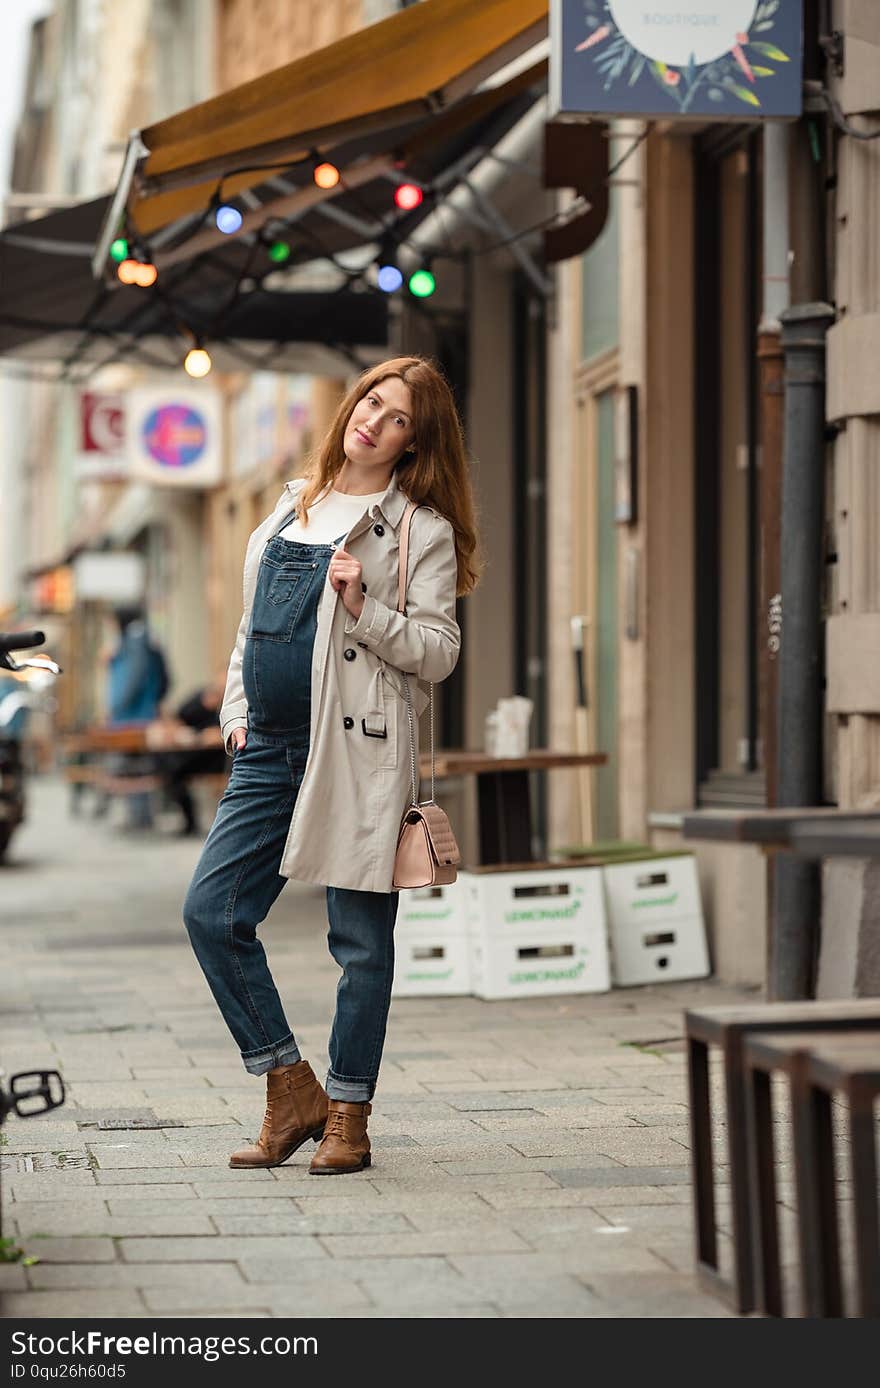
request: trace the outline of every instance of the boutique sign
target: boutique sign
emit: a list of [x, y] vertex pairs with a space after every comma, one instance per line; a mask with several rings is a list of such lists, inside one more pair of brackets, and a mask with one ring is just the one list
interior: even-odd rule
[[794, 118], [801, 112], [802, 0], [551, 0], [551, 77], [552, 109], [555, 115], [619, 115], [727, 119]]

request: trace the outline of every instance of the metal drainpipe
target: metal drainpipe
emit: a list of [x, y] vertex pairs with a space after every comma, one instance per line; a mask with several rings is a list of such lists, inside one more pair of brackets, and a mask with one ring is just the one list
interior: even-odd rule
[[[813, 303], [790, 308], [781, 314], [785, 396], [781, 537], [782, 636], [780, 645], [777, 764], [777, 802], [780, 807], [810, 806], [821, 803], [822, 784], [821, 727], [822, 710], [820, 610], [823, 554], [825, 336], [835, 314], [828, 304]], [[771, 1000], [795, 1000], [813, 997], [819, 936], [821, 901], [819, 866], [782, 853], [777, 857], [774, 888], [774, 925], [769, 952], [768, 993]]]
[[[783, 352], [780, 337], [780, 315], [790, 304], [789, 256], [791, 243], [789, 213], [790, 178], [789, 155], [790, 127], [768, 121], [763, 129], [763, 238], [762, 313], [757, 342], [761, 449], [759, 510], [761, 538], [761, 659], [759, 665], [760, 693], [760, 730], [768, 809], [777, 806], [777, 744], [781, 491], [784, 421]], [[767, 918], [765, 965], [769, 972], [770, 949], [775, 933], [774, 911], [776, 854], [765, 855]]]

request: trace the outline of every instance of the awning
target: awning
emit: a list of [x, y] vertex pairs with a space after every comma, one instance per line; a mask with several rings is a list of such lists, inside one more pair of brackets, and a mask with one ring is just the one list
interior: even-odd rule
[[274, 160], [278, 173], [317, 151], [324, 153], [352, 139], [421, 122], [447, 110], [547, 33], [547, 0], [427, 0], [405, 9], [265, 75], [143, 130], [137, 138], [146, 156], [138, 166], [125, 199], [130, 223], [146, 237], [185, 216], [204, 211], [221, 176], [226, 197], [258, 184]]
[[[246, 231], [233, 237], [196, 230], [187, 222], [156, 237], [149, 249], [160, 271], [156, 285], [147, 290], [121, 286], [115, 276], [93, 280], [90, 263], [96, 241], [111, 215], [112, 199], [104, 198], [5, 229], [0, 238], [0, 353], [59, 362], [73, 375], [109, 362], [123, 360], [176, 369], [195, 337], [205, 342], [218, 369], [263, 368], [331, 374], [374, 361], [387, 341], [388, 299], [342, 255], [362, 249], [358, 262], [365, 271], [387, 231], [403, 240], [465, 175], [530, 111], [546, 89], [546, 61], [542, 61], [495, 86], [467, 96], [439, 114], [383, 128], [333, 148], [338, 163], [381, 173], [342, 188], [331, 202], [321, 201], [280, 218], [279, 199], [294, 202], [299, 194], [281, 177], [250, 190], [271, 230], [291, 244], [291, 257], [281, 273], [269, 254], [270, 237]], [[428, 189], [422, 206], [402, 216], [395, 207], [386, 173], [402, 160], [409, 176]], [[317, 261], [325, 261], [334, 287], [324, 292], [292, 292], [296, 271]]]
[[247, 246], [231, 244], [163, 274], [160, 291], [94, 283], [89, 262], [110, 199], [104, 198], [14, 226], [0, 233], [0, 354], [37, 362], [57, 363], [72, 379], [110, 362], [123, 361], [176, 370], [195, 337], [206, 340], [217, 369], [253, 367], [332, 373], [374, 359], [387, 342], [387, 303], [384, 296], [363, 289], [308, 293], [272, 292], [252, 280], [251, 292], [239, 293], [248, 255]]
[[[546, 90], [547, 64], [529, 53], [547, 32], [547, 0], [426, 0], [314, 53], [134, 135], [116, 194], [0, 232], [0, 353], [57, 362], [74, 375], [120, 359], [176, 369], [194, 339], [204, 340], [218, 369], [263, 368], [337, 374], [345, 361], [356, 367], [378, 358], [387, 340], [388, 298], [377, 290], [370, 269], [383, 245], [394, 251], [532, 108]], [[121, 234], [159, 267], [158, 281], [149, 290], [120, 286], [108, 247]], [[213, 208], [219, 195], [238, 204], [244, 223], [234, 236], [223, 235], [214, 225]], [[423, 187], [423, 204], [403, 213], [394, 205], [393, 185], [405, 179]], [[343, 177], [332, 190], [318, 189], [311, 174], [316, 157], [334, 162]], [[277, 238], [289, 244], [291, 254], [281, 270], [268, 252]], [[311, 292], [316, 261], [323, 264], [322, 292]]]

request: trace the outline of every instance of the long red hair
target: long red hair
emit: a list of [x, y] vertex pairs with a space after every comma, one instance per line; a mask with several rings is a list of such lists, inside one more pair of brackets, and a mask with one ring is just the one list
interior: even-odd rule
[[299, 498], [298, 513], [303, 525], [307, 525], [309, 507], [334, 483], [346, 461], [343, 444], [346, 429], [357, 402], [388, 377], [397, 377], [410, 389], [414, 430], [413, 453], [405, 452], [395, 468], [399, 488], [412, 500], [432, 506], [454, 526], [457, 561], [457, 596], [474, 591], [484, 567], [477, 555], [478, 544], [475, 503], [462, 428], [449, 385], [435, 363], [418, 355], [390, 359], [365, 371], [346, 394], [317, 453], [309, 460], [304, 475], [306, 481]]

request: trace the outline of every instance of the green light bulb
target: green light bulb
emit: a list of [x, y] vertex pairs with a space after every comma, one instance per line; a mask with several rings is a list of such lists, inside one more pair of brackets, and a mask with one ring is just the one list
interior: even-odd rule
[[271, 260], [278, 264], [282, 264], [288, 260], [291, 254], [291, 248], [289, 244], [283, 241], [279, 240], [272, 243], [268, 251], [268, 255]]
[[433, 274], [425, 268], [415, 271], [408, 281], [409, 290], [415, 297], [429, 297], [435, 292], [436, 284]]
[[110, 256], [115, 262], [120, 263], [128, 258], [129, 252], [128, 241], [124, 238], [120, 237], [115, 239], [110, 246]]

